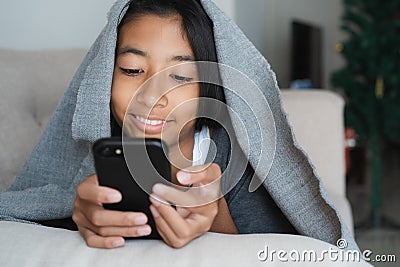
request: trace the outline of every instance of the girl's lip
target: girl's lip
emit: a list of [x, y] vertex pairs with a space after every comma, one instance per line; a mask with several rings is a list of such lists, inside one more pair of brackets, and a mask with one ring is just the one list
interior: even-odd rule
[[168, 124], [172, 122], [172, 120], [164, 120], [157, 117], [152, 116], [148, 117], [147, 120], [152, 121], [157, 121], [161, 122], [161, 123], [154, 125], [144, 122], [146, 118], [146, 117], [134, 114], [129, 114], [129, 115], [136, 127], [145, 133], [150, 134], [157, 134], [161, 133], [164, 127]]
[[131, 113], [129, 114], [135, 117], [140, 117], [140, 118], [149, 120], [154, 121], [166, 121], [165, 119], [157, 116], [152, 115], [150, 116], [143, 114], [137, 114]]

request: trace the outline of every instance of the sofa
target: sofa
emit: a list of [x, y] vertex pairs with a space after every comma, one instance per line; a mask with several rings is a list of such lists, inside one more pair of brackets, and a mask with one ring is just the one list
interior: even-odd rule
[[[280, 265], [286, 262], [270, 258], [263, 260], [268, 250], [313, 250], [320, 252], [338, 247], [304, 236], [269, 234], [243, 235], [228, 235], [207, 233], [180, 250], [171, 249], [161, 241], [151, 240], [129, 240], [123, 249], [105, 250], [88, 248], [77, 232], [34, 225], [11, 222], [0, 222], [0, 266], [122, 266], [126, 265], [145, 266], [161, 265], [186, 266], [190, 265], [207, 266], [252, 266], [268, 262], [273, 265]], [[0, 188], [4, 189], [10, 186], [15, 176], [21, 168], [42, 133], [51, 114], [84, 56], [86, 51], [82, 49], [50, 50], [46, 51], [19, 51], [0, 49]], [[344, 100], [338, 95], [326, 90], [293, 91], [282, 90], [283, 104], [297, 139], [311, 159], [321, 177], [330, 197], [349, 228], [353, 232], [352, 212], [345, 191], [344, 143], [343, 112]], [[326, 264], [338, 264], [327, 259]], [[349, 263], [341, 262], [353, 266], [354, 262]]]

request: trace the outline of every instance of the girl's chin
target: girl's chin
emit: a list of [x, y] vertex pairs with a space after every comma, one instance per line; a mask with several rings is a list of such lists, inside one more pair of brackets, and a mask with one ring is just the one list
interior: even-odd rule
[[148, 133], [144, 133], [140, 131], [134, 130], [136, 131], [129, 131], [128, 133], [125, 131], [124, 131], [127, 137], [128, 136], [132, 138], [146, 138], [159, 139], [166, 143], [168, 146], [176, 144], [180, 140], [176, 138], [175, 139], [177, 140], [172, 140], [175, 138], [171, 138], [170, 134], [169, 133], [153, 134]]

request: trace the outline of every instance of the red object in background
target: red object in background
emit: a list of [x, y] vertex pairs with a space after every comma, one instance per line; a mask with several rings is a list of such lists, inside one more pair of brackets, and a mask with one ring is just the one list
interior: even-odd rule
[[351, 165], [350, 154], [350, 150], [356, 146], [356, 133], [354, 129], [350, 128], [346, 128], [345, 131], [345, 160], [346, 174], [348, 174]]

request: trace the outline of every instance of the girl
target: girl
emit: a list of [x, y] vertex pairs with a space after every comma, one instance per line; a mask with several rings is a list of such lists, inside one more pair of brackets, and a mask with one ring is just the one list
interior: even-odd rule
[[[340, 238], [346, 238], [351, 249], [357, 246], [326, 195], [307, 158], [294, 140], [280, 104], [280, 97], [275, 78], [266, 61], [233, 23], [209, 0], [121, 0], [116, 2], [109, 14], [109, 22], [87, 55], [50, 122], [46, 131], [10, 190], [0, 195], [4, 203], [13, 203], [0, 209], [1, 219], [34, 221], [49, 225], [58, 225], [61, 219], [71, 217], [88, 245], [94, 247], [114, 248], [124, 245], [125, 237], [145, 236], [157, 230], [168, 245], [179, 248], [208, 231], [227, 233], [288, 233], [308, 235], [334, 244]], [[193, 184], [194, 188], [185, 192], [158, 184], [153, 187], [150, 208], [158, 229], [150, 229], [145, 214], [137, 212], [124, 212], [105, 210], [102, 204], [119, 202], [122, 196], [118, 191], [99, 186], [93, 166], [93, 157], [90, 152], [92, 143], [99, 138], [112, 135], [121, 136], [125, 116], [129, 117], [131, 134], [140, 137], [154, 137], [163, 139], [169, 145], [173, 182], [184, 186]], [[234, 79], [221, 70], [221, 79], [224, 87], [197, 82], [202, 74], [196, 66], [199, 61], [218, 62], [240, 71], [261, 90], [263, 98], [250, 98], [257, 93], [250, 84], [240, 83], [239, 96], [228, 89]], [[211, 138], [217, 149], [212, 163], [192, 166], [201, 142]], [[222, 120], [222, 124], [198, 115], [200, 110], [211, 108], [200, 103], [200, 96], [226, 103], [228, 109], [218, 109], [218, 118]], [[257, 154], [268, 143], [277, 144], [271, 165], [264, 164], [263, 157]], [[236, 119], [226, 111], [230, 108], [236, 110], [251, 138], [247, 140]], [[166, 203], [199, 203], [197, 198], [205, 196], [205, 201], [198, 205], [181, 205], [175, 209]], [[254, 176], [263, 184], [253, 192], [248, 191]], [[275, 121], [276, 136], [265, 125], [271, 124], [270, 119]], [[262, 118], [259, 125], [248, 109], [250, 105], [258, 118]], [[269, 103], [273, 118], [263, 112]], [[245, 172], [237, 172], [237, 166], [244, 162]], [[161, 87], [166, 84], [174, 89], [165, 92]], [[155, 74], [158, 78], [148, 81]], [[218, 75], [218, 69], [210, 72]]]

